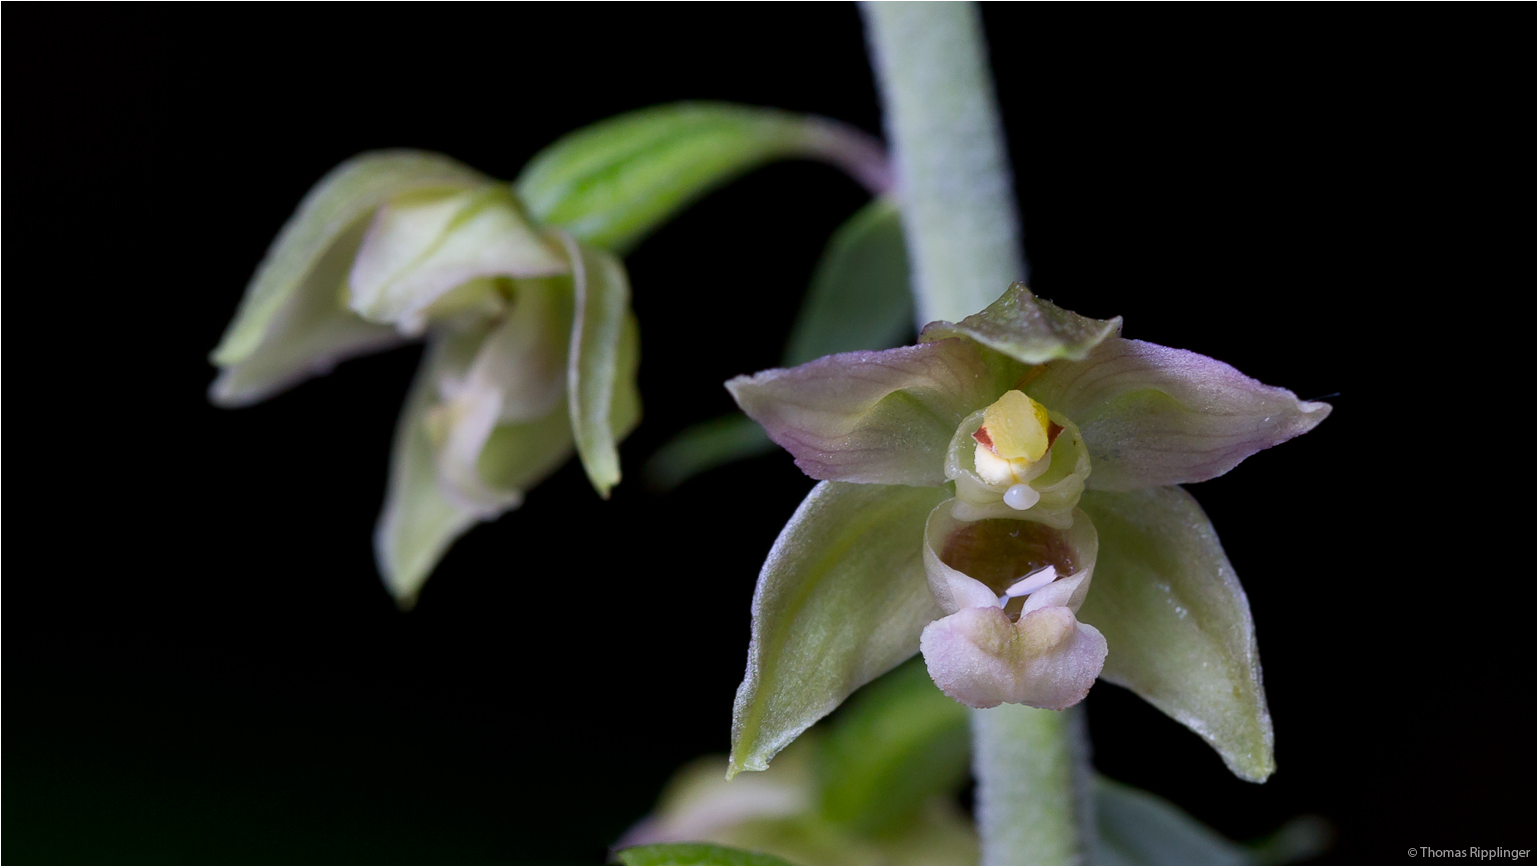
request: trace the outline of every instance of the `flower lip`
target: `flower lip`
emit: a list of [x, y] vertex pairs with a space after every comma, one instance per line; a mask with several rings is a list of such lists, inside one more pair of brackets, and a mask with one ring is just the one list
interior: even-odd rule
[[[1076, 574], [1077, 566], [1073, 545], [1064, 532], [1040, 522], [1003, 518], [996, 518], [959, 524], [948, 533], [938, 553], [941, 563], [982, 583], [994, 596], [1006, 601], [1002, 606], [1011, 620], [1017, 620], [1028, 595], [1055, 581]], [[1039, 579], [1051, 569], [1051, 578], [1044, 582]]]

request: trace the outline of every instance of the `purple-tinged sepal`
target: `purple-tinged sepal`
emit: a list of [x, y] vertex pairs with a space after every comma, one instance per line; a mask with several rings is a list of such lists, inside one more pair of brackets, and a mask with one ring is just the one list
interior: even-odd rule
[[1024, 387], [1033, 398], [1077, 423], [1096, 464], [1089, 486], [1094, 489], [1119, 491], [1203, 481], [1224, 474], [1248, 456], [1309, 431], [1327, 416], [1332, 408], [1326, 403], [1299, 400], [1293, 392], [1264, 384], [1219, 361], [1192, 352], [1114, 336], [1097, 346], [1084, 361], [1050, 363]]
[[944, 485], [946, 451], [958, 424], [976, 408], [992, 402], [1001, 391], [999, 367], [988, 363], [973, 343], [957, 339], [881, 351], [861, 351], [836, 354], [790, 369], [774, 369], [730, 380], [726, 386], [744, 412], [762, 425], [774, 441], [790, 452], [803, 472], [816, 479], [860, 483], [915, 485]]

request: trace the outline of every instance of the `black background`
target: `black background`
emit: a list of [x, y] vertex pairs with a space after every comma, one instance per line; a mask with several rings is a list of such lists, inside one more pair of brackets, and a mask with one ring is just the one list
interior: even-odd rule
[[[711, 195], [628, 257], [643, 334], [644, 424], [622, 447], [630, 482], [601, 504], [573, 462], [534, 491], [523, 509], [473, 531], [450, 551], [411, 614], [396, 611], [374, 575], [370, 547], [394, 422], [418, 349], [356, 361], [254, 408], [224, 412], [204, 402], [212, 349], [266, 245], [312, 182], [354, 152], [393, 145], [437, 149], [504, 178], [560, 134], [622, 110], [683, 98], [712, 98], [816, 112], [880, 130], [856, 9], [843, 5], [581, 6], [8, 7], [4, 63], [11, 569], [5, 584], [5, 861], [427, 861], [597, 862], [683, 760], [725, 750], [757, 565], [809, 484], [781, 453], [710, 474], [660, 498], [638, 483], [640, 463], [680, 428], [730, 409], [723, 379], [773, 365], [823, 240], [865, 197], [833, 169], [802, 163], [775, 165]], [[1207, 353], [1306, 398], [1334, 394], [1335, 413], [1316, 431], [1195, 488], [1251, 595], [1277, 734], [1278, 774], [1263, 787], [1236, 781], [1198, 739], [1120, 689], [1102, 684], [1087, 701], [1099, 768], [1171, 798], [1229, 835], [1252, 838], [1303, 812], [1327, 816], [1339, 835], [1328, 862], [1405, 862], [1409, 847], [1534, 846], [1534, 625], [1525, 494], [1506, 502], [1522, 443], [1532, 331], [1532, 6], [987, 7], [985, 14], [1037, 292], [1090, 316], [1125, 315], [1127, 335]]]

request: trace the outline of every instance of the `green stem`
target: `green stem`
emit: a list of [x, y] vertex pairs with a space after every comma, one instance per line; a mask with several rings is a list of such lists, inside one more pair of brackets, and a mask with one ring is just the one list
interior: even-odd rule
[[[979, 12], [973, 3], [863, 3], [862, 8], [882, 98], [913, 275], [919, 325], [935, 319], [958, 320], [987, 306], [1025, 272], [1011, 178], [987, 62]], [[1012, 705], [973, 713], [973, 731], [978, 821], [985, 864], [1077, 863], [1084, 859], [1093, 822], [1089, 792], [1089, 765], [1081, 711], [1053, 712]]]
[[1093, 826], [1090, 771], [1082, 708], [1062, 712], [1043, 710], [1017, 705], [1007, 705], [972, 713], [972, 722], [977, 815], [984, 864], [1081, 864], [1089, 850], [1088, 833]]
[[902, 203], [905, 234], [913, 264], [915, 301], [920, 325], [936, 319], [958, 320], [980, 310], [998, 298], [1012, 282], [1026, 277], [1008, 160], [988, 68], [979, 12], [973, 3], [866, 3], [862, 8], [883, 102], [885, 121]]

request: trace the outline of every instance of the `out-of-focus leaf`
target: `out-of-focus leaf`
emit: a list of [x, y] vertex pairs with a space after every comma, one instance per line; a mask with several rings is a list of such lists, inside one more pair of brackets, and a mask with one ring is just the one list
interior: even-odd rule
[[1036, 297], [1023, 283], [1017, 282], [987, 308], [956, 323], [938, 321], [925, 325], [919, 340], [926, 342], [953, 337], [966, 337], [1026, 364], [1035, 365], [1058, 359], [1081, 360], [1104, 339], [1120, 332], [1121, 319], [1095, 320], [1058, 307], [1050, 302]]
[[747, 671], [734, 705], [731, 765], [727, 773], [766, 769], [771, 758], [856, 689], [916, 653], [920, 631], [939, 614], [927, 585], [922, 558], [923, 527], [929, 513], [950, 492], [942, 487], [911, 487], [824, 482], [813, 489], [781, 532], [760, 573], [752, 607], [753, 619]]
[[1209, 520], [1192, 497], [1178, 486], [1126, 492], [1086, 491], [1079, 505], [1092, 518], [1101, 540], [1092, 588], [1078, 617], [1102, 631], [1110, 647], [1101, 678], [1130, 689], [1202, 737], [1217, 750], [1231, 771], [1249, 781], [1262, 782], [1274, 771], [1272, 723], [1266, 706], [1257, 646], [1247, 598]]
[[710, 843], [750, 851], [770, 853], [797, 863], [837, 865], [888, 864], [894, 865], [977, 864], [977, 839], [970, 822], [951, 797], [931, 798], [903, 821], [878, 833], [864, 833], [846, 823], [831, 821], [818, 810], [814, 768], [823, 754], [819, 729], [813, 729], [791, 744], [766, 771], [725, 780], [726, 756], [703, 757], [681, 768], [669, 782], [654, 811], [625, 834], [617, 847], [670, 842]]
[[789, 367], [835, 353], [866, 349], [885, 349], [899, 344], [911, 333], [913, 312], [908, 263], [898, 206], [891, 198], [874, 199], [843, 224], [832, 236], [815, 270], [784, 353], [783, 365]]
[[[624, 360], [629, 362], [632, 383], [639, 344], [633, 347], [634, 358], [624, 359], [622, 343], [626, 330], [630, 290], [623, 264], [611, 254], [566, 240], [573, 268], [576, 310], [569, 357], [568, 384], [572, 430], [578, 454], [594, 488], [606, 499], [621, 477], [614, 422], [616, 379]], [[632, 415], [628, 427], [639, 417], [639, 403], [626, 398], [625, 405]]]
[[656, 106], [607, 119], [563, 137], [530, 160], [515, 185], [536, 219], [565, 229], [586, 243], [621, 253], [703, 194], [768, 161], [794, 156], [827, 159], [858, 175], [885, 172], [885, 158], [878, 143], [868, 136], [831, 121], [769, 109], [703, 102]]
[[361, 154], [336, 167], [312, 188], [275, 239], [246, 290], [239, 309], [210, 360], [222, 370], [209, 392], [213, 402], [232, 407], [258, 401], [308, 376], [322, 372], [341, 359], [397, 343], [401, 338], [393, 329], [364, 322], [345, 307], [343, 284], [374, 209], [394, 196], [415, 190], [463, 188], [489, 182], [484, 175], [447, 157], [433, 153], [399, 150]]
[[644, 471], [648, 484], [657, 491], [667, 491], [701, 472], [735, 461], [771, 452], [777, 448], [762, 427], [741, 413], [732, 413], [686, 428], [649, 458]]
[[940, 693], [930, 678], [921, 659], [913, 659], [874, 682], [846, 702], [821, 741], [822, 753], [816, 769], [820, 785], [820, 807], [825, 818], [866, 833], [891, 832], [912, 821], [931, 798], [952, 796], [967, 776], [970, 741], [966, 708]]
[[1305, 815], [1292, 818], [1276, 831], [1261, 839], [1245, 844], [1251, 855], [1252, 863], [1267, 865], [1295, 864], [1317, 857], [1328, 849], [1334, 837], [1334, 829], [1326, 819], [1313, 815]]
[[[899, 344], [911, 332], [913, 315], [908, 266], [898, 208], [889, 198], [879, 198], [860, 210], [834, 233], [816, 269], [784, 353], [783, 365], [788, 367], [841, 351], [884, 349]], [[645, 470], [651, 484], [660, 490], [669, 490], [691, 477], [718, 466], [772, 451], [774, 444], [756, 423], [735, 412], [685, 429], [654, 454]]]
[[634, 846], [618, 850], [615, 854], [620, 863], [634, 867], [648, 867], [652, 865], [788, 865], [792, 863], [776, 856], [704, 843], [664, 843]]
[[1097, 775], [1094, 780], [1097, 836], [1090, 863], [1108, 865], [1235, 865], [1255, 863], [1254, 854], [1201, 823], [1171, 803], [1153, 794]]

